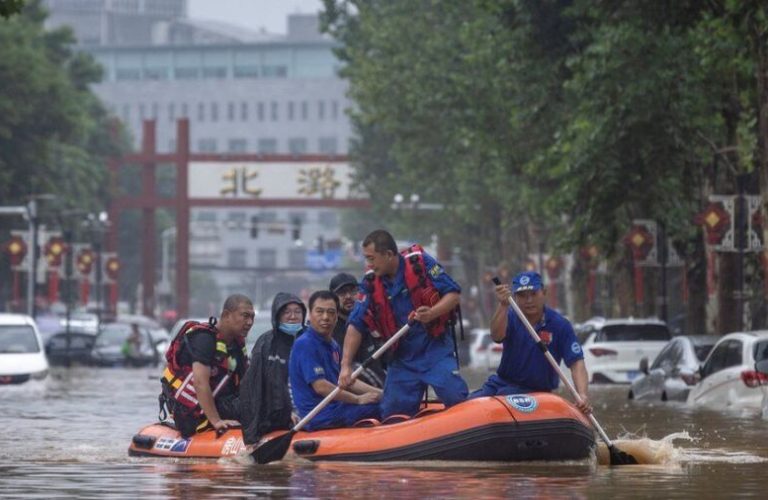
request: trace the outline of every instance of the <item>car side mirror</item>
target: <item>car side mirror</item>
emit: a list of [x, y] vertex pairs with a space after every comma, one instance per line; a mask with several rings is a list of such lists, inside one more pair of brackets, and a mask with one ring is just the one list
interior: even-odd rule
[[768, 359], [762, 359], [764, 360], [757, 361], [755, 364], [755, 371], [768, 375]]
[[641, 359], [639, 363], [639, 368], [640, 372], [646, 375], [649, 373], [648, 358], [646, 357], [641, 358]]

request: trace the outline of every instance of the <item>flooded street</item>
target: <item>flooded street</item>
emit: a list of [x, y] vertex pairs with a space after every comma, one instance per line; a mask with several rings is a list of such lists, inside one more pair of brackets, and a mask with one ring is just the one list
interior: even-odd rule
[[[690, 409], [677, 403], [644, 404], [626, 400], [627, 386], [592, 386], [597, 417], [611, 437], [630, 435], [658, 440], [675, 433], [688, 438], [674, 440], [674, 449], [662, 447], [665, 461], [662, 465], [610, 467], [596, 465], [595, 460], [572, 463], [502, 464], [431, 462], [375, 464], [313, 463], [296, 460], [261, 466], [199, 461], [193, 462], [127, 457], [127, 447], [134, 432], [157, 418], [158, 369], [74, 369], [55, 369], [47, 380], [13, 387], [0, 387], [0, 418], [4, 426], [0, 438], [0, 496], [11, 498], [230, 498], [263, 496], [299, 498], [364, 496], [377, 498], [518, 497], [600, 498], [633, 496], [729, 498], [737, 494], [764, 497], [768, 482], [768, 421], [755, 414], [724, 414]], [[464, 371], [471, 388], [478, 387], [486, 374]]]

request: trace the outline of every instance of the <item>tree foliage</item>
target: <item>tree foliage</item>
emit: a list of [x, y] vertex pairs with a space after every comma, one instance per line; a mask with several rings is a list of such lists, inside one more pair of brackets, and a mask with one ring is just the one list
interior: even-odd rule
[[362, 184], [367, 187], [382, 216], [392, 219], [388, 209], [394, 193], [418, 192], [421, 199], [445, 203], [439, 232], [476, 259], [494, 262], [504, 259], [519, 265], [544, 241], [550, 251], [573, 252], [588, 244], [597, 244], [603, 253], [620, 263], [625, 257], [622, 240], [636, 217], [662, 222], [677, 249], [700, 269], [704, 253], [701, 232], [692, 222], [710, 193], [734, 192], [736, 176], [754, 171], [758, 158], [767, 158], [757, 140], [760, 53], [767, 54], [768, 15], [762, 3], [727, 0], [638, 1], [620, 0], [325, 0], [324, 27], [342, 43], [339, 53], [355, 104], [352, 116], [358, 139], [351, 150]]

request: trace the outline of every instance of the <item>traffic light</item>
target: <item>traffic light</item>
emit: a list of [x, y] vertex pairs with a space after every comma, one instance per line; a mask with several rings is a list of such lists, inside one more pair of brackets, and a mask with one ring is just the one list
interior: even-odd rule
[[258, 238], [259, 234], [259, 219], [258, 215], [253, 215], [255, 216], [251, 216], [250, 234], [251, 238], [255, 239]]

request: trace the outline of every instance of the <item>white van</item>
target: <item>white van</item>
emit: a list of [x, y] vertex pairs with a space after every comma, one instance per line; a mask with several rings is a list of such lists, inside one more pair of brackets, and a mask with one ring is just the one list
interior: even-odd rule
[[0, 385], [22, 383], [32, 379], [44, 379], [48, 373], [49, 365], [45, 353], [41, 336], [34, 321], [30, 316], [18, 314], [0, 314]]

